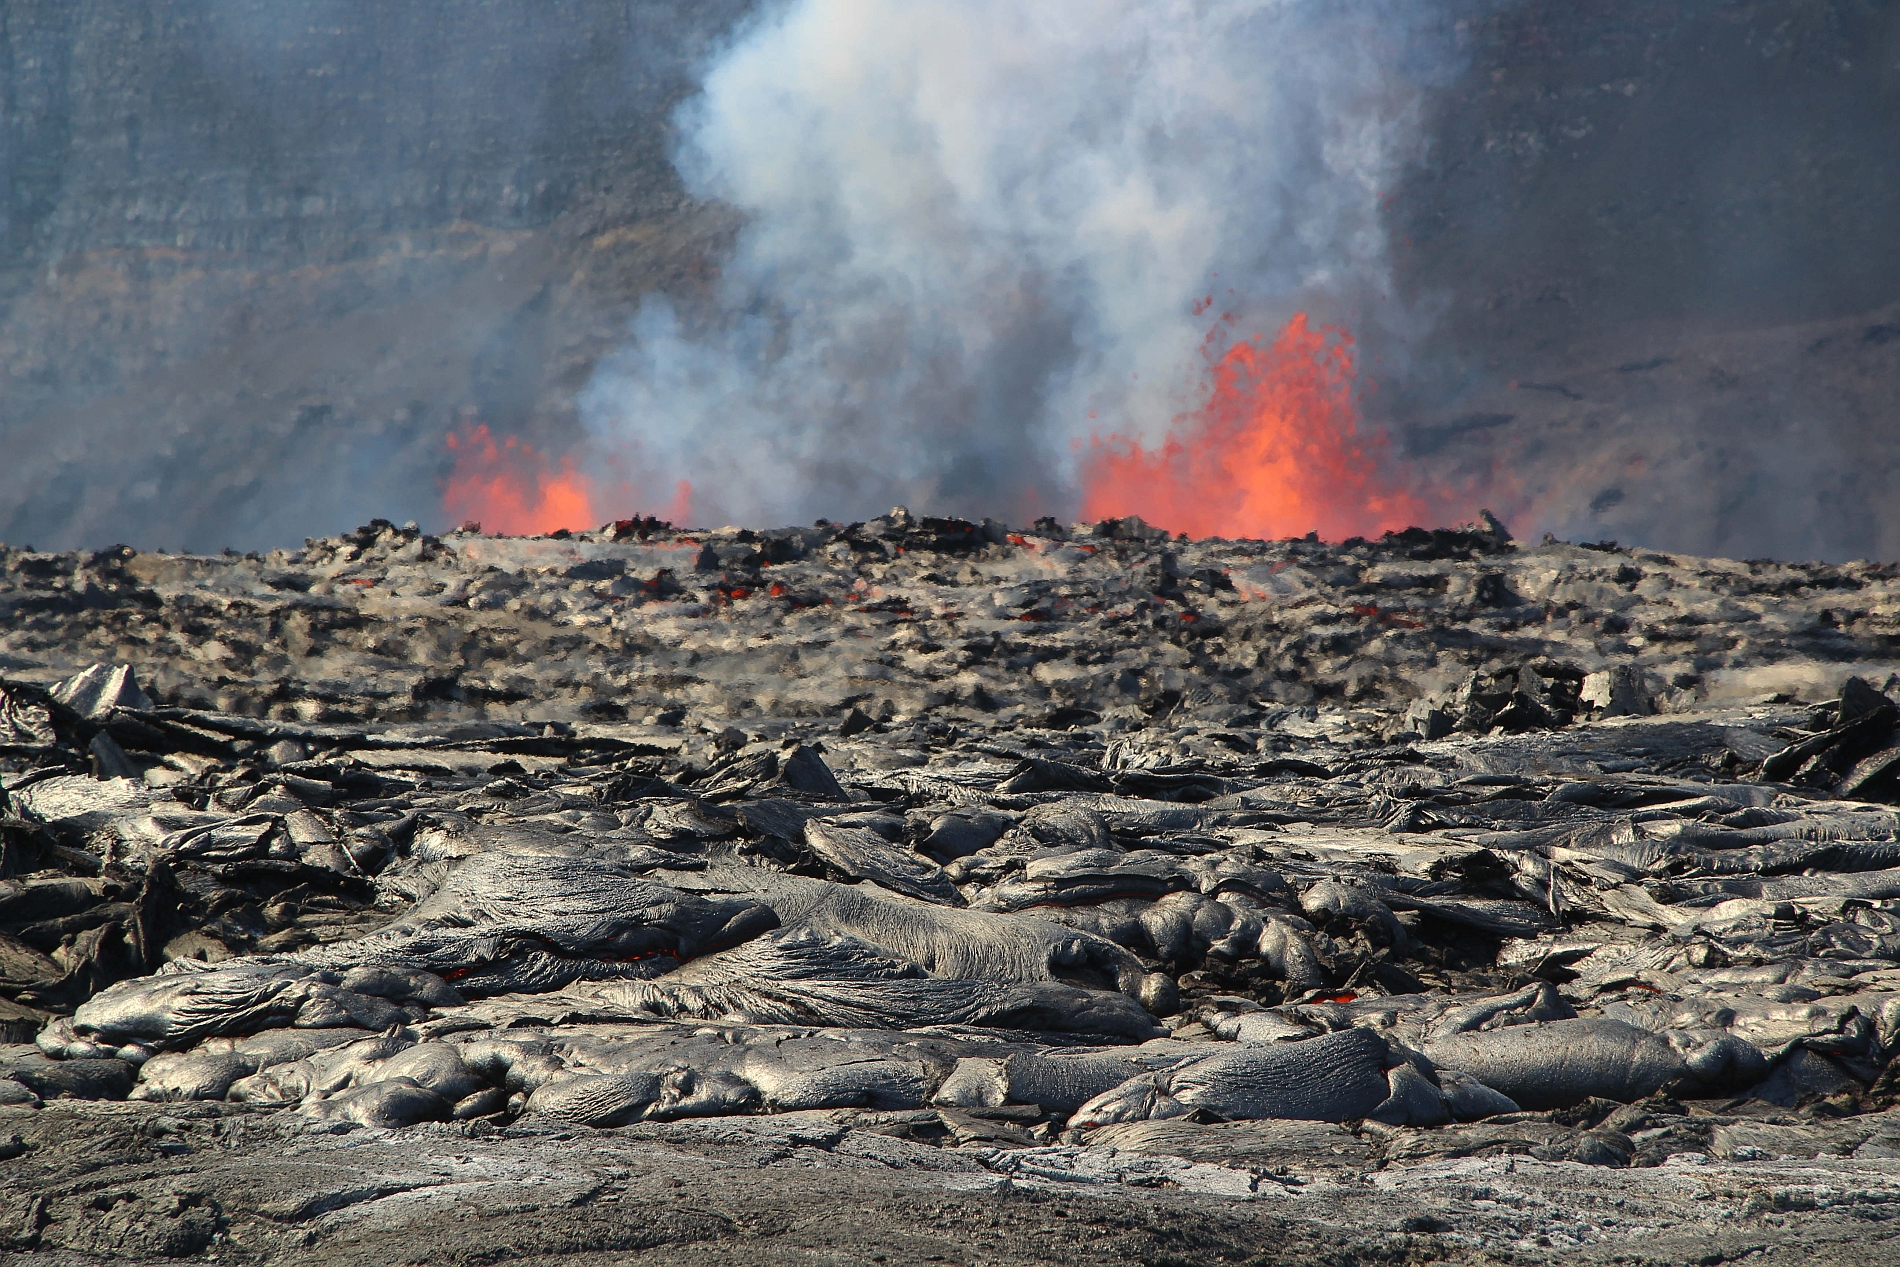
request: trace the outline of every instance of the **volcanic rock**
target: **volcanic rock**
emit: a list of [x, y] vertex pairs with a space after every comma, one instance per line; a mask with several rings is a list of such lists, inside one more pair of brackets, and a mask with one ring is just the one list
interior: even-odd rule
[[34, 596], [82, 559], [9, 570], [1, 742], [0, 1020], [23, 1045], [0, 1051], [0, 1104], [21, 1115], [126, 1099], [182, 1112], [275, 1114], [302, 1140], [361, 1131], [713, 1130], [816, 1113], [835, 1137], [955, 1154], [993, 1180], [1033, 1165], [1124, 1187], [1162, 1172], [1204, 1191], [1257, 1190], [1262, 1163], [1319, 1175], [1490, 1155], [1618, 1172], [1688, 1155], [1728, 1167], [1748, 1148], [1823, 1154], [1846, 1124], [1886, 1113], [1900, 1041], [1900, 791], [1893, 568], [1730, 563], [1554, 544], [1516, 548], [1496, 523], [1357, 543], [1180, 541], [1130, 522], [1021, 533], [895, 512], [873, 523], [769, 534], [608, 529], [533, 540], [372, 529], [268, 558], [121, 557], [137, 592], [71, 614]]

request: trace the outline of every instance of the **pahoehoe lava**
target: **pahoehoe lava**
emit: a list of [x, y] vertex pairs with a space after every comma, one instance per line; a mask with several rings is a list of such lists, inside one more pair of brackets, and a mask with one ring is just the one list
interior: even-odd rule
[[694, 1263], [834, 1253], [893, 1261], [1326, 1261], [1720, 1256], [1767, 1243], [1805, 1261], [1866, 1260], [1900, 1191], [1900, 705], [1900, 567], [1714, 561], [1599, 545], [1516, 545], [1498, 521], [1365, 541], [1183, 541], [1134, 520], [1024, 529], [897, 511], [865, 524], [703, 533], [643, 520], [543, 538], [437, 537], [383, 523], [271, 556], [0, 552], [0, 1154], [0, 1247], [55, 1255], [454, 1260], [606, 1250]]

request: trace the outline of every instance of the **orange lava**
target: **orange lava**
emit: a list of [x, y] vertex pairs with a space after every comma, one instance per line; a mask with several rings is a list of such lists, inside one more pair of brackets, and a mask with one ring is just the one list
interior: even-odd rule
[[584, 530], [600, 523], [604, 517], [596, 512], [589, 480], [577, 470], [571, 456], [552, 463], [547, 455], [511, 436], [497, 442], [485, 425], [474, 425], [458, 435], [450, 432], [446, 443], [455, 456], [454, 469], [443, 492], [443, 507], [452, 523], [477, 522], [489, 533], [508, 535], [536, 535], [563, 529]]
[[1293, 317], [1269, 346], [1255, 340], [1233, 344], [1211, 367], [1212, 390], [1205, 405], [1177, 419], [1165, 441], [1153, 451], [1120, 436], [1093, 439], [1082, 463], [1084, 520], [1138, 515], [1149, 523], [1195, 537], [1286, 538], [1316, 531], [1328, 541], [1401, 529], [1428, 517], [1422, 501], [1382, 477], [1370, 443], [1359, 436], [1352, 337], [1343, 329], [1311, 326], [1304, 312]]
[[692, 515], [691, 507], [692, 491], [691, 482], [685, 479], [679, 479], [676, 484], [673, 498], [659, 514], [659, 518], [676, 525], [685, 525], [689, 523]]

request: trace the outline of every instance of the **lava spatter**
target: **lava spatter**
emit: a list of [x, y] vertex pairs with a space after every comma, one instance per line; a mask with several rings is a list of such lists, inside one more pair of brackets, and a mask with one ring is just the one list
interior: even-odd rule
[[1082, 462], [1084, 519], [1134, 515], [1192, 537], [1283, 538], [1315, 531], [1329, 541], [1399, 529], [1427, 518], [1425, 503], [1379, 468], [1380, 438], [1362, 433], [1356, 396], [1357, 376], [1352, 336], [1342, 328], [1314, 326], [1303, 312], [1290, 319], [1270, 344], [1258, 339], [1236, 342], [1209, 365], [1209, 398], [1197, 409], [1178, 418], [1167, 437], [1153, 450], [1120, 435], [1093, 438]]
[[447, 448], [454, 456], [454, 469], [443, 490], [443, 508], [453, 523], [476, 522], [491, 532], [508, 535], [527, 535], [590, 527], [604, 519], [596, 510], [591, 482], [570, 456], [555, 460], [514, 436], [496, 438], [485, 424], [477, 424], [446, 437]]

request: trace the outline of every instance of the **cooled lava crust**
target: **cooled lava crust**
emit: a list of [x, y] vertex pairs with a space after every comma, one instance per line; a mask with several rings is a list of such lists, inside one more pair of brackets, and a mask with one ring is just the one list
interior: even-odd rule
[[0, 552], [0, 1027], [0, 1248], [59, 1257], [490, 1261], [498, 1256], [988, 1262], [1705, 1260], [1755, 1251], [1813, 1262], [1877, 1259], [1900, 1188], [1900, 734], [1894, 687], [1900, 568], [1693, 559], [1601, 544], [1516, 545], [1498, 522], [1363, 541], [1184, 541], [1134, 520], [1018, 529], [894, 513], [864, 524], [685, 532], [649, 519], [531, 540], [423, 533], [382, 523], [271, 556]]

